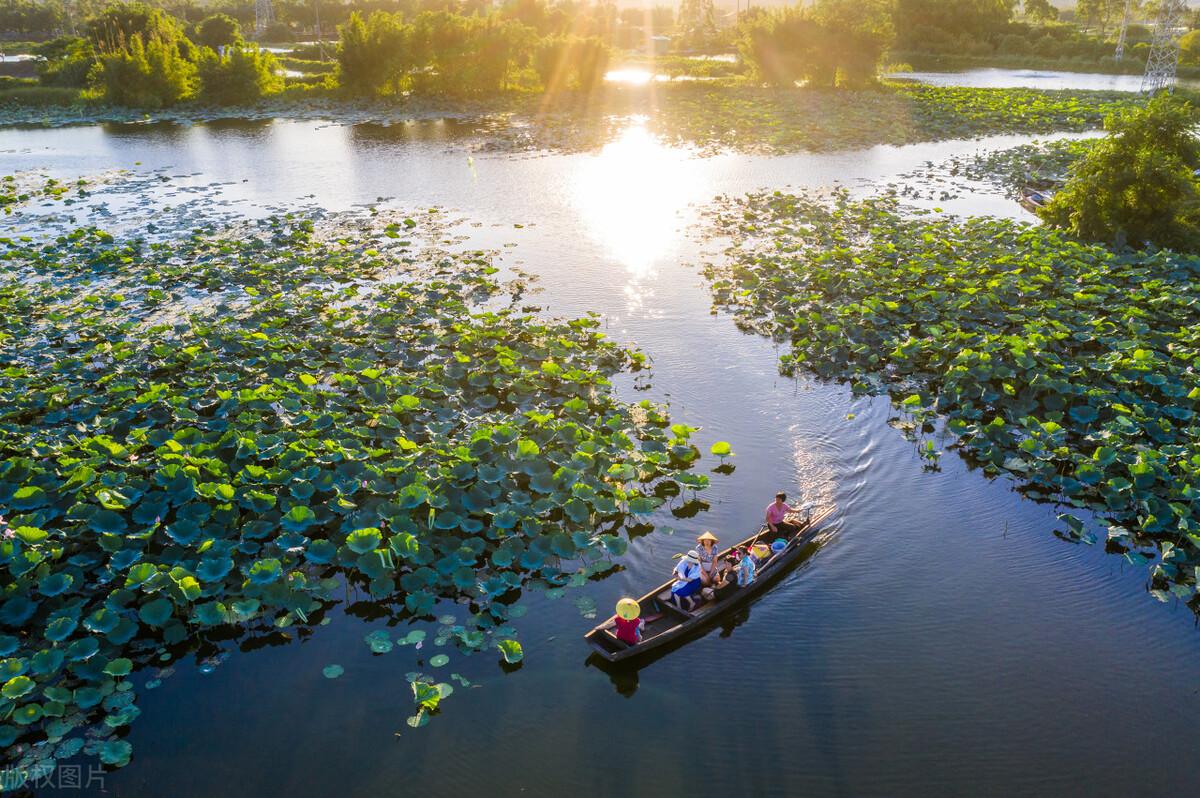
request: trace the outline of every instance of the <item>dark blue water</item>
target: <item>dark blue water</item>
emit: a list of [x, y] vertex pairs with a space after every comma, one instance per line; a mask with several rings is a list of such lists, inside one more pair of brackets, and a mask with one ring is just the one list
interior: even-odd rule
[[[1023, 500], [1006, 480], [988, 480], [949, 451], [931, 473], [889, 420], [887, 402], [852, 399], [841, 386], [778, 377], [775, 345], [714, 314], [696, 264], [717, 248], [697, 242], [702, 206], [718, 194], [785, 185], [870, 190], [929, 159], [1020, 142], [1012, 138], [820, 155], [701, 158], [661, 147], [635, 129], [598, 154], [509, 157], [476, 155], [401, 130], [394, 136], [308, 122], [249, 126], [0, 131], [0, 172], [39, 168], [64, 177], [119, 169], [174, 176], [159, 187], [106, 197], [108, 217], [97, 203], [54, 209], [61, 223], [92, 218], [137, 231], [146, 221], [251, 214], [310, 202], [337, 210], [378, 199], [406, 208], [447, 207], [463, 219], [461, 245], [500, 247], [503, 263], [539, 275], [540, 302], [559, 314], [603, 313], [610, 335], [639, 343], [654, 358], [653, 398], [669, 400], [675, 419], [696, 426], [702, 450], [717, 439], [732, 441], [736, 470], [703, 493], [710, 509], [691, 519], [662, 514], [660, 531], [633, 541], [621, 572], [557, 599], [529, 596], [529, 613], [517, 623], [527, 659], [507, 673], [492, 654], [453, 657], [444, 669], [416, 665], [434, 646], [372, 655], [361, 638], [382, 625], [340, 612], [307, 640], [251, 645], [206, 674], [188, 662], [139, 698], [132, 764], [105, 776], [107, 795], [333, 795], [1144, 795], [1191, 791], [1200, 780], [1194, 720], [1199, 716], [1200, 637], [1187, 607], [1157, 602], [1146, 590], [1146, 572], [1096, 548], [1069, 545], [1053, 537], [1055, 509]], [[816, 553], [746, 611], [639, 670], [605, 671], [592, 662], [580, 635], [591, 625], [571, 602], [581, 594], [595, 598], [603, 614], [620, 596], [661, 581], [698, 532], [710, 527], [726, 542], [751, 532], [776, 489], [838, 508]], [[428, 727], [410, 730], [411, 696], [404, 674], [413, 669], [464, 676], [479, 687], [458, 687]], [[955, 212], [1020, 214], [1014, 203], [983, 190], [942, 204]], [[320, 670], [335, 661], [346, 668], [340, 680], [325, 680]]]

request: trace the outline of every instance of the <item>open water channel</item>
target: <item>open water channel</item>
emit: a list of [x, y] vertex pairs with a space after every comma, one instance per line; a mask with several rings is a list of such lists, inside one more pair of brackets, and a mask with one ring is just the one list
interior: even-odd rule
[[[853, 399], [846, 387], [778, 376], [776, 345], [713, 313], [698, 265], [720, 248], [701, 237], [702, 207], [718, 195], [789, 186], [872, 192], [931, 161], [1022, 143], [1015, 137], [821, 154], [704, 157], [663, 146], [635, 124], [596, 153], [531, 155], [469, 154], [447, 122], [378, 127], [278, 121], [189, 126], [102, 126], [0, 131], [0, 174], [34, 169], [65, 179], [125, 168], [135, 176], [162, 175], [161, 184], [43, 213], [128, 230], [314, 205], [336, 211], [371, 202], [417, 210], [437, 205], [464, 219], [465, 245], [499, 248], [504, 263], [538, 275], [538, 301], [555, 314], [600, 313], [611, 336], [640, 344], [654, 360], [651, 397], [669, 401], [674, 420], [703, 428], [696, 442], [731, 441], [737, 469], [703, 493], [711, 508], [692, 519], [661, 515], [659, 531], [633, 541], [621, 572], [558, 599], [529, 596], [530, 612], [516, 624], [527, 655], [521, 668], [505, 673], [492, 653], [454, 660], [453, 668], [479, 687], [457, 690], [427, 727], [410, 730], [411, 694], [403, 676], [422, 653], [408, 647], [372, 656], [362, 638], [378, 626], [340, 612], [305, 642], [234, 653], [215, 668], [183, 663], [156, 690], [139, 690], [142, 715], [132, 726], [133, 762], [104, 776], [105, 794], [123, 796], [330, 795], [1147, 795], [1191, 792], [1200, 781], [1196, 720], [1200, 715], [1200, 635], [1186, 606], [1160, 603], [1147, 593], [1147, 572], [1095, 547], [1069, 545], [1054, 537], [1055, 508], [1023, 500], [1007, 479], [989, 480], [949, 452], [932, 473], [889, 421], [887, 400]], [[571, 601], [582, 592], [607, 612], [617, 598], [663, 580], [698, 531], [711, 528], [727, 543], [752, 531], [774, 491], [837, 507], [817, 552], [756, 603], [707, 634], [634, 672], [597, 668], [580, 636], [590, 625]], [[925, 204], [962, 214], [1024, 214], [1015, 203], [985, 186]], [[321, 676], [331, 661], [346, 667], [337, 681]]]

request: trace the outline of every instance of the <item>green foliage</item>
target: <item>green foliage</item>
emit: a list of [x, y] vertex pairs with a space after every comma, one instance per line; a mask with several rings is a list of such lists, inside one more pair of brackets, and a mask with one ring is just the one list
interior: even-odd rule
[[255, 46], [228, 47], [223, 57], [208, 47], [201, 51], [201, 56], [197, 66], [199, 81], [198, 99], [203, 102], [219, 105], [251, 103], [267, 95], [280, 91], [283, 87], [283, 80], [277, 73], [277, 62], [272, 54]]
[[1038, 22], [1044, 23], [1058, 19], [1058, 9], [1048, 0], [1023, 0], [1022, 6], [1024, 14], [1028, 17]]
[[[889, 393], [915, 429], [940, 414], [965, 456], [991, 474], [1007, 474], [1022, 481], [1025, 495], [1094, 511], [1121, 526], [1109, 538], [1121, 552], [1158, 542], [1162, 558], [1152, 578], [1190, 600], [1196, 595], [1195, 567], [1200, 561], [1200, 325], [1200, 259], [1163, 252], [1116, 253], [1051, 228], [992, 219], [954, 220], [903, 213], [892, 198], [857, 203], [841, 197], [832, 205], [778, 193], [754, 195], [721, 211], [719, 227], [735, 241], [730, 265], [709, 269], [717, 305], [733, 310], [744, 327], [792, 342], [780, 365], [786, 373], [803, 368], [823, 377], [849, 382], [856, 393]], [[1076, 518], [1059, 534], [1072, 541], [1092, 539]]]
[[140, 39], [143, 45], [147, 45], [152, 41], [158, 41], [166, 45], [174, 45], [184, 60], [195, 61], [196, 48], [185, 35], [181, 23], [161, 9], [139, 2], [115, 2], [106, 7], [102, 13], [88, 20], [85, 26], [86, 36], [96, 51], [102, 54], [126, 52], [131, 48], [134, 39]]
[[882, 56], [892, 35], [885, 7], [872, 3], [855, 3], [848, 0], [821, 0], [815, 6], [806, 9], [787, 8], [774, 12], [762, 11], [749, 15], [739, 29], [739, 50], [758, 78], [776, 86], [789, 86], [801, 80], [813, 86], [860, 85], [873, 81]]
[[219, 13], [207, 17], [197, 25], [192, 39], [199, 47], [206, 47], [216, 50], [224, 46], [240, 46], [244, 44], [239, 22], [226, 14]]
[[414, 85], [422, 90], [436, 93], [465, 94], [500, 91], [513, 85], [518, 72], [527, 62], [536, 39], [536, 32], [519, 23], [494, 14], [486, 16], [464, 16], [447, 12], [427, 12], [418, 16], [413, 23], [413, 49], [419, 56], [423, 67], [414, 74]]
[[351, 94], [366, 95], [389, 94], [408, 88], [411, 84], [411, 73], [416, 66], [412, 51], [412, 27], [404, 22], [401, 15], [376, 10], [365, 19], [357, 12], [352, 13], [348, 22], [339, 27], [339, 43], [337, 51], [338, 81], [342, 89]]
[[40, 45], [34, 50], [38, 58], [38, 78], [43, 85], [58, 87], [82, 88], [87, 85], [90, 73], [97, 63], [95, 51], [88, 40], [76, 37], [62, 37]]
[[1200, 30], [1192, 30], [1180, 37], [1179, 43], [1180, 51], [1180, 62], [1184, 64], [1193, 65], [1200, 65]]
[[105, 99], [116, 105], [148, 109], [156, 109], [173, 105], [191, 94], [195, 86], [197, 73], [195, 64], [183, 58], [174, 43], [153, 37], [145, 44], [141, 35], [135, 34], [124, 48], [107, 52], [100, 56], [100, 79]]
[[1066, 229], [1082, 238], [1117, 245], [1168, 247], [1189, 252], [1200, 251], [1200, 190], [1193, 172], [1200, 167], [1200, 142], [1196, 137], [1197, 114], [1191, 106], [1164, 94], [1153, 99], [1143, 108], [1115, 114], [1106, 119], [1107, 138], [1095, 145], [1074, 168], [1068, 182], [1038, 214], [1047, 222]]
[[678, 13], [675, 20], [675, 33], [681, 47], [686, 50], [702, 49], [710, 46], [717, 37], [717, 30], [713, 0], [681, 0]]
[[[49, 241], [0, 239], [0, 263], [9, 277], [0, 296], [0, 392], [0, 504], [5, 508], [0, 546], [0, 623], [14, 634], [2, 641], [4, 701], [19, 728], [4, 739], [7, 756], [84, 726], [91, 752], [115, 767], [129, 761], [130, 748], [111, 731], [133, 720], [131, 689], [116, 686], [160, 658], [296, 626], [315, 626], [349, 585], [374, 597], [376, 612], [394, 622], [434, 614], [442, 601], [471, 615], [440, 630], [434, 644], [521, 654], [508, 620], [519, 616], [515, 598], [522, 589], [556, 590], [611, 568], [633, 519], [657, 491], [676, 496], [700, 452], [672, 443], [664, 410], [646, 401], [632, 407], [617, 399], [610, 379], [644, 360], [603, 337], [596, 318], [552, 321], [523, 306], [522, 287], [495, 282], [496, 268], [483, 253], [438, 251], [423, 258], [410, 242], [421, 222], [400, 217], [309, 219], [291, 216], [221, 233], [196, 233], [152, 245], [85, 228]], [[415, 688], [423, 720], [451, 690], [447, 684]], [[39, 702], [51, 690], [71, 724], [52, 727]], [[385, 632], [367, 638], [381, 655], [394, 646]]]
[[184, 36], [181, 24], [161, 10], [138, 3], [112, 4], [99, 16], [87, 22], [88, 36], [99, 57], [98, 80], [105, 100], [116, 105], [150, 109], [168, 107], [192, 94], [196, 85], [195, 46]]
[[544, 88], [550, 92], [572, 89], [591, 91], [601, 86], [608, 67], [611, 50], [597, 37], [584, 38], [573, 36], [550, 36], [539, 41], [534, 56], [534, 67]]

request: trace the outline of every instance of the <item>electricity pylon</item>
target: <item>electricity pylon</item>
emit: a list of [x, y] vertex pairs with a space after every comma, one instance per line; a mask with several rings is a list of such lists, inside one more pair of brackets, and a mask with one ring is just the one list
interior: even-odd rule
[[1183, 17], [1187, 10], [1186, 0], [1164, 0], [1155, 24], [1152, 41], [1141, 88], [1142, 93], [1156, 94], [1163, 89], [1171, 91], [1175, 85], [1179, 52], [1179, 27]]
[[275, 18], [272, 5], [270, 0], [256, 0], [255, 5], [255, 32], [256, 38], [261, 38], [268, 27], [275, 22]]
[[1123, 16], [1114, 55], [1115, 60], [1119, 61], [1123, 58], [1131, 10], [1132, 0], [1126, 0], [1124, 8]]

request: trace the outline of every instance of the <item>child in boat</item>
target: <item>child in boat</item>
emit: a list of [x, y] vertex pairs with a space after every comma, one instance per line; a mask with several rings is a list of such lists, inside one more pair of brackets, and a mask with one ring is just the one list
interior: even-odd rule
[[757, 566], [757, 562], [750, 547], [747, 548], [737, 563], [737, 583], [739, 587], [744, 587], [753, 583]]
[[703, 584], [701, 578], [700, 559], [698, 553], [694, 550], [690, 550], [681, 560], [674, 569], [675, 581], [671, 589], [671, 598], [674, 603], [681, 608], [690, 611], [696, 606], [699, 594]]
[[617, 638], [630, 645], [641, 643], [645, 622], [640, 616], [641, 607], [635, 599], [629, 598], [622, 598], [616, 604], [615, 629], [614, 633]]

